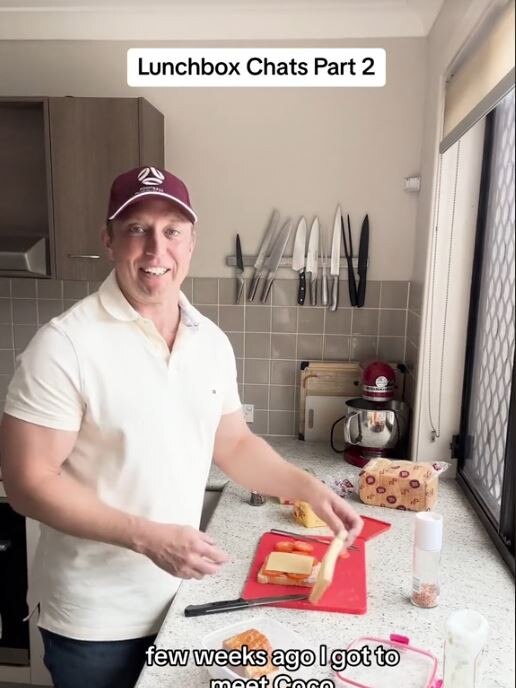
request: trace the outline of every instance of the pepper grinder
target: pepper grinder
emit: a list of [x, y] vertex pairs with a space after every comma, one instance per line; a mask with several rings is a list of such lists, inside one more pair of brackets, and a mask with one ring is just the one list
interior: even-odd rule
[[249, 500], [250, 505], [255, 506], [260, 506], [264, 504], [265, 502], [265, 497], [261, 494], [258, 493], [254, 491], [251, 491], [250, 502]]
[[445, 646], [444, 665], [444, 688], [481, 688], [484, 684], [481, 673], [482, 668], [481, 664], [482, 654], [487, 641], [489, 628], [487, 620], [478, 612], [468, 609], [464, 609], [453, 612], [448, 618], [446, 624], [447, 632], [447, 638]]

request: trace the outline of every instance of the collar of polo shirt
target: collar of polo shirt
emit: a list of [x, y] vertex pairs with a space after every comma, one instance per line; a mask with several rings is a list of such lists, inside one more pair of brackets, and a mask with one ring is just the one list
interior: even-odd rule
[[[99, 297], [103, 306], [110, 315], [115, 319], [128, 322], [137, 320], [143, 318], [130, 304], [120, 289], [116, 277], [115, 269], [109, 275], [99, 288]], [[181, 322], [187, 327], [191, 328], [195, 331], [199, 327], [200, 321], [197, 310], [193, 308], [184, 294], [180, 291], [179, 298], [179, 305], [181, 316]]]

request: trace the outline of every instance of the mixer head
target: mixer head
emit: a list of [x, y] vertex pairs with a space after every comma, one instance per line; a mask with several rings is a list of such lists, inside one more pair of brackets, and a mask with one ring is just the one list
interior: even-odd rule
[[377, 402], [385, 402], [393, 399], [396, 379], [395, 371], [390, 365], [382, 361], [376, 360], [367, 365], [362, 374], [362, 397], [370, 401]]

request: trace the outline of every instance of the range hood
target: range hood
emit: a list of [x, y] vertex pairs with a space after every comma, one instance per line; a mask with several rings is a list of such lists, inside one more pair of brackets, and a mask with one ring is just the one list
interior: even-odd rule
[[15, 273], [19, 276], [48, 276], [47, 238], [42, 236], [0, 236], [0, 273], [5, 272]]

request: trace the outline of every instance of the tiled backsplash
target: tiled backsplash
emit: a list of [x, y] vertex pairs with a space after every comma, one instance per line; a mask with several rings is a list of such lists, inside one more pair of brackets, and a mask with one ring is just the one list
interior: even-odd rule
[[[408, 282], [388, 281], [368, 281], [364, 309], [351, 308], [346, 280], [340, 282], [339, 309], [333, 313], [323, 306], [311, 307], [307, 300], [302, 308], [297, 305], [297, 280], [280, 279], [275, 281], [267, 304], [243, 302], [239, 305], [234, 305], [235, 281], [230, 278], [187, 278], [183, 286], [184, 293], [200, 311], [215, 322], [228, 334], [236, 354], [241, 400], [255, 406], [253, 430], [262, 435], [297, 435], [297, 385], [300, 362], [304, 360], [362, 360], [375, 356], [392, 361], [413, 363], [417, 354], [417, 341], [420, 317]], [[2, 278], [0, 282], [0, 399], [4, 400], [6, 390], [13, 371], [15, 356], [23, 350], [39, 327], [83, 297], [97, 289], [99, 283], [85, 282]], [[406, 383], [413, 388], [415, 367]]]

